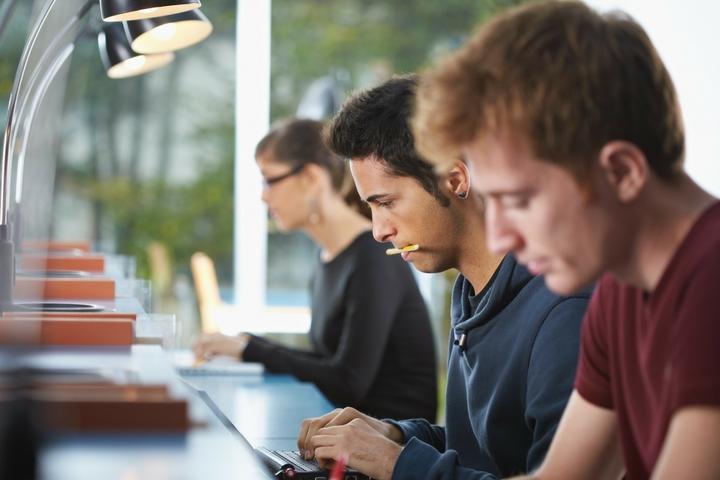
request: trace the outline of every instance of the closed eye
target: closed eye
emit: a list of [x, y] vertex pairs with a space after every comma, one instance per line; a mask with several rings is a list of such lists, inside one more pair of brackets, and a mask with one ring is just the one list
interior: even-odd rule
[[505, 194], [500, 197], [500, 203], [504, 208], [515, 209], [520, 209], [527, 208], [530, 200], [531, 195], [527, 193], [519, 193], [517, 194]]
[[388, 208], [392, 206], [395, 199], [391, 198], [388, 194], [384, 193], [380, 193], [382, 194], [377, 194], [369, 196], [365, 201], [370, 205], [374, 205], [379, 207]]

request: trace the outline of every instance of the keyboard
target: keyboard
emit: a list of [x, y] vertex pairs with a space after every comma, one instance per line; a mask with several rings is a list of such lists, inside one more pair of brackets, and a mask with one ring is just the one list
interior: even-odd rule
[[310, 461], [306, 460], [301, 456], [299, 451], [293, 451], [291, 450], [285, 451], [279, 450], [281, 451], [274, 451], [275, 454], [284, 459], [289, 463], [301, 468], [295, 468], [299, 471], [310, 472], [316, 472], [322, 470], [316, 461], [312, 460]]

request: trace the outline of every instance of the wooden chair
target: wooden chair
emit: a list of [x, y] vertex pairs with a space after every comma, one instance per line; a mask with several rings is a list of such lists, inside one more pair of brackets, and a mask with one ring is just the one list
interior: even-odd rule
[[207, 333], [218, 332], [229, 335], [234, 335], [242, 331], [249, 332], [268, 332], [303, 333], [308, 332], [310, 320], [310, 313], [308, 307], [266, 307], [258, 312], [249, 312], [238, 305], [223, 302], [220, 296], [217, 278], [214, 263], [207, 255], [201, 252], [195, 252], [191, 258], [191, 268], [200, 314], [202, 332]]
[[204, 333], [213, 333], [220, 330], [216, 317], [216, 312], [223, 304], [220, 295], [216, 272], [213, 261], [204, 252], [195, 252], [191, 258], [191, 268], [201, 320], [201, 328]]

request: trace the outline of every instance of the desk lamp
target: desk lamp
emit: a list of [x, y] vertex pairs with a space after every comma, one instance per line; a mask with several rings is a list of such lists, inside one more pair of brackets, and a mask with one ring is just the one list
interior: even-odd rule
[[199, 0], [100, 0], [101, 15], [106, 22], [136, 20], [174, 14], [189, 11], [199, 8], [201, 4]]
[[202, 41], [210, 35], [213, 29], [212, 25], [199, 9], [187, 12], [173, 15], [126, 22], [125, 29], [130, 40], [133, 50], [139, 53], [153, 54], [178, 50]]
[[[20, 194], [25, 148], [28, 136], [19, 134], [16, 123], [21, 118], [28, 132], [35, 113], [52, 81], [70, 57], [79, 36], [69, 39], [64, 38], [79, 23], [98, 0], [87, 0], [77, 12], [52, 39], [35, 67], [28, 73], [28, 67], [38, 39], [52, 15], [60, 15], [55, 7], [64, 0], [47, 0], [31, 29], [20, 60], [9, 102], [0, 169], [0, 312], [12, 307], [15, 270], [15, 248], [13, 240], [18, 238], [9, 219], [9, 186], [12, 165], [11, 154], [18, 157], [16, 177], [17, 198]], [[160, 56], [134, 55], [131, 49], [122, 46], [122, 34], [116, 28], [103, 30], [98, 41], [109, 77], [120, 78], [145, 73], [168, 63], [172, 60], [172, 54], [165, 52]], [[200, 0], [99, 0], [102, 16], [105, 21], [114, 22], [174, 14], [183, 14], [200, 6]], [[210, 24], [206, 18], [198, 12], [193, 17]], [[34, 86], [39, 86], [33, 96], [29, 94]], [[25, 93], [21, 95], [20, 88], [25, 88]], [[185, 26], [176, 33], [186, 31]]]
[[[56, 34], [52, 35], [39, 60], [31, 65], [30, 57], [34, 55], [41, 33], [48, 34], [48, 18], [63, 21], [63, 12], [53, 8], [58, 4], [68, 4], [63, 0], [45, 0], [32, 27], [21, 56], [10, 97], [0, 165], [0, 312], [13, 308], [13, 290], [15, 271], [15, 253], [9, 205], [9, 188], [12, 164], [10, 155], [17, 155], [17, 202], [21, 192], [25, 150], [28, 136], [21, 131], [29, 132], [36, 112], [49, 87], [69, 58], [79, 37], [69, 35], [98, 0], [87, 0]], [[35, 432], [33, 404], [25, 398], [21, 390], [16, 393], [11, 391], [10, 401], [0, 413], [0, 480], [22, 478], [32, 479], [37, 477], [37, 452], [40, 447], [40, 434]], [[99, 0], [103, 16], [106, 21], [141, 19], [149, 16], [179, 13], [200, 7], [200, 1], [194, 0]], [[124, 60], [112, 65], [108, 75], [120, 77], [149, 72], [149, 66], [160, 66], [160, 62], [132, 60], [131, 49], [122, 50], [111, 31], [106, 30], [99, 41], [105, 52], [104, 57]], [[28, 373], [12, 370], [8, 375], [12, 384], [23, 385]], [[0, 32], [15, 3], [13, 0], [3, 11], [3, 23], [0, 27]], [[170, 54], [162, 57], [165, 64], [172, 59]], [[15, 220], [19, 226], [18, 210], [14, 210]]]
[[122, 25], [115, 23], [108, 23], [98, 35], [98, 41], [101, 59], [108, 76], [114, 79], [125, 78], [146, 73], [166, 65], [174, 60], [174, 54], [170, 52], [146, 55], [134, 52], [129, 43]]

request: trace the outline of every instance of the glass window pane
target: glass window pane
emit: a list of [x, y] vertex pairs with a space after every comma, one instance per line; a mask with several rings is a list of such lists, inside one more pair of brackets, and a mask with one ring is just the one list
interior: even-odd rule
[[[330, 2], [314, 0], [272, 0], [272, 15], [271, 121], [290, 116], [317, 118], [331, 118], [347, 95], [355, 89], [373, 86], [395, 74], [418, 71], [435, 57], [457, 47], [483, 17], [514, 1], [482, 1], [478, 2], [422, 0], [337, 0]], [[294, 303], [295, 299], [306, 298], [309, 276], [318, 255], [311, 242], [301, 234], [285, 235], [275, 232], [270, 220], [267, 250], [267, 302], [273, 304]]]

